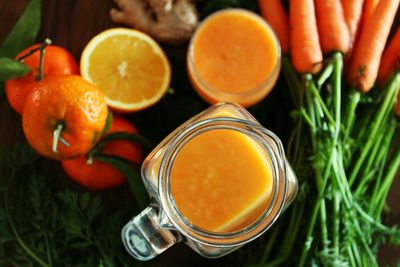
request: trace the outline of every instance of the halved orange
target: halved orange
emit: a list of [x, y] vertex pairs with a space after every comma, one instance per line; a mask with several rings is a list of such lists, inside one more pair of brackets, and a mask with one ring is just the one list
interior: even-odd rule
[[97, 85], [105, 94], [107, 104], [112, 108], [118, 111], [127, 112], [131, 112], [141, 110], [151, 106], [159, 101], [167, 91], [171, 77], [171, 70], [169, 62], [161, 47], [149, 36], [139, 31], [125, 28], [113, 28], [100, 33], [91, 40], [85, 47], [81, 57], [80, 66], [81, 75], [85, 79]]

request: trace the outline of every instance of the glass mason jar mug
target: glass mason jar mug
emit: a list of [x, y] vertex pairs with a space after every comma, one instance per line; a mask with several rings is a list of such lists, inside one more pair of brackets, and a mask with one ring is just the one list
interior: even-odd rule
[[[254, 117], [243, 108], [235, 104], [223, 103], [213, 106], [185, 122], [160, 143], [147, 157], [142, 166], [142, 178], [152, 201], [149, 206], [125, 225], [121, 233], [125, 248], [135, 258], [141, 260], [150, 260], [174, 244], [183, 241], [200, 255], [209, 258], [217, 258], [225, 255], [260, 236], [277, 220], [281, 213], [295, 198], [298, 188], [296, 176], [286, 160], [281, 142], [277, 136], [260, 125]], [[213, 164], [216, 169], [208, 170], [211, 161], [218, 161], [217, 155], [222, 153], [221, 164]], [[212, 176], [216, 172], [222, 172], [225, 177]], [[196, 155], [202, 155], [202, 160], [194, 160]], [[240, 160], [229, 162], [233, 155]], [[232, 172], [232, 166], [243, 167]], [[255, 177], [240, 177], [248, 174]], [[205, 177], [200, 177], [199, 173], [203, 173]], [[210, 174], [214, 180], [208, 180]], [[203, 190], [201, 194], [195, 191]]]

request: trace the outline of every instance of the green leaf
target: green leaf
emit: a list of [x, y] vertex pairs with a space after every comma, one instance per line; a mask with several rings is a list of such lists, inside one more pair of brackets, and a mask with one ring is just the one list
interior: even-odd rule
[[132, 193], [133, 193], [139, 207], [139, 208], [144, 209], [149, 203], [146, 191], [143, 184], [140, 174], [133, 168], [132, 163], [117, 157], [106, 155], [102, 156], [96, 156], [95, 158], [103, 162], [111, 164], [113, 166], [123, 173], [127, 179]]
[[10, 58], [2, 57], [0, 59], [0, 81], [6, 81], [6, 80], [25, 75], [26, 74], [32, 70], [26, 65], [16, 60]]
[[154, 146], [152, 144], [149, 139], [148, 139], [142, 135], [135, 133], [134, 134], [125, 132], [114, 132], [114, 133], [106, 135], [105, 137], [101, 139], [101, 141], [97, 143], [93, 149], [88, 153], [89, 158], [92, 158], [98, 156], [96, 155], [101, 155], [103, 147], [109, 142], [115, 140], [125, 140], [140, 144], [144, 148], [149, 151], [153, 149]]
[[110, 128], [113, 121], [113, 114], [111, 110], [109, 110], [108, 113], [105, 126], [102, 132], [101, 131], [101, 136], [103, 136], [107, 133]]
[[19, 52], [35, 42], [38, 33], [40, 28], [41, 20], [41, 0], [31, 0], [27, 6], [24, 12], [15, 25], [2, 44], [0, 48], [0, 56], [15, 57]]

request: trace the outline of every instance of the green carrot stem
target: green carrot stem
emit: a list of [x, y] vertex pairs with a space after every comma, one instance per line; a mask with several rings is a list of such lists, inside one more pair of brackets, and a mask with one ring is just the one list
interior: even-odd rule
[[[389, 154], [388, 152], [390, 151], [391, 147], [392, 139], [395, 133], [394, 131], [393, 134], [389, 133], [385, 138], [385, 143], [384, 143], [376, 163], [373, 167], [377, 170], [376, 173], [376, 179], [370, 199], [371, 199], [371, 205], [369, 205], [369, 211], [368, 213], [372, 215], [374, 218], [379, 219], [381, 215], [376, 212], [376, 206], [377, 208], [379, 202], [379, 198], [377, 196], [380, 189], [381, 191], [382, 185], [382, 184], [385, 168]], [[394, 128], [396, 127], [395, 123], [391, 124]]]
[[[379, 157], [380, 151], [384, 151], [385, 150], [381, 149], [382, 147], [386, 142], [387, 137], [391, 137], [393, 135], [392, 134], [388, 134], [388, 132], [391, 133], [391, 132], [390, 128], [389, 131], [385, 126], [387, 125], [383, 125], [385, 129], [381, 129], [372, 148], [370, 155], [368, 156], [368, 160], [364, 166], [363, 170], [362, 175], [363, 176], [370, 172], [373, 167], [374, 163], [378, 162], [377, 161], [377, 157]], [[394, 132], [395, 128], [393, 128], [393, 134]]]
[[375, 256], [373, 254], [370, 247], [369, 247], [365, 237], [365, 233], [361, 232], [361, 227], [357, 218], [354, 210], [355, 202], [352, 194], [350, 190], [350, 185], [348, 184], [344, 170], [343, 162], [340, 158], [342, 157], [336, 157], [337, 161], [336, 162], [336, 166], [334, 163], [334, 176], [336, 183], [336, 187], [337, 185], [344, 201], [346, 210], [349, 214], [349, 220], [353, 223], [355, 232], [360, 242], [371, 262], [376, 262]]
[[357, 188], [353, 190], [355, 198], [362, 198], [369, 188], [369, 183], [375, 179], [377, 174], [377, 170], [371, 170], [370, 172], [361, 175], [362, 178], [360, 182], [357, 186]]
[[346, 209], [350, 209], [351, 210], [353, 203], [353, 196], [350, 190], [350, 189], [343, 164], [343, 152], [341, 147], [339, 146], [337, 150], [333, 151], [336, 155], [336, 161], [334, 161], [333, 166], [333, 185], [334, 183], [336, 190], [338, 187], [339, 191], [336, 191], [341, 194], [344, 205]]
[[[304, 92], [295, 72], [292, 67], [289, 60], [285, 57], [283, 60], [283, 67], [285, 78], [288, 83], [294, 105], [298, 108], [303, 106]], [[295, 130], [290, 139], [291, 140], [295, 140], [295, 144], [294, 147], [292, 141], [288, 144], [290, 155], [294, 155], [290, 159], [296, 171], [298, 170], [304, 151], [300, 145], [301, 144], [300, 139], [302, 135], [303, 129], [303, 120], [299, 119], [298, 118], [297, 123]], [[292, 212], [291, 222], [296, 221], [297, 223], [295, 229], [291, 235], [286, 235], [285, 239], [290, 245], [286, 251], [288, 251], [286, 255], [280, 258], [287, 258], [291, 251], [294, 243], [294, 241], [298, 234], [300, 221], [296, 215], [296, 212]], [[274, 242], [269, 242], [266, 250], [263, 255], [262, 259], [265, 260], [267, 256], [270, 252], [272, 248], [271, 244]], [[302, 210], [304, 209], [304, 202], [303, 200]], [[279, 260], [274, 262], [277, 264], [280, 262]], [[273, 264], [275, 263], [270, 261], [269, 265]], [[291, 238], [288, 241], [287, 237]], [[292, 153], [292, 147], [294, 148]], [[288, 229], [293, 229], [292, 227]]]
[[320, 211], [320, 220], [321, 234], [322, 240], [323, 250], [327, 250], [330, 243], [328, 236], [327, 221], [326, 208], [326, 204], [325, 199], [323, 199], [321, 200]]
[[387, 195], [389, 192], [391, 185], [399, 167], [400, 167], [400, 149], [397, 149], [391, 161], [388, 166], [387, 171], [383, 179], [383, 183], [379, 191], [378, 190], [377, 198], [379, 201], [376, 211], [376, 214], [380, 215], [383, 209]]
[[333, 73], [332, 80], [334, 97], [333, 99], [335, 119], [335, 134], [334, 145], [337, 145], [338, 140], [340, 131], [341, 123], [341, 85], [342, 79], [343, 59], [341, 53], [335, 53], [333, 57], [334, 58]]
[[395, 95], [396, 97], [400, 87], [400, 74], [396, 74], [392, 79], [388, 87], [388, 90], [382, 105], [379, 109], [374, 120], [371, 131], [369, 133], [369, 138], [367, 142], [363, 148], [360, 156], [356, 162], [350, 176], [349, 180], [350, 186], [352, 186], [366, 158], [369, 154], [370, 150], [376, 139], [376, 134], [381, 128], [382, 121], [386, 113], [390, 112], [393, 107], [396, 100]]
[[[318, 212], [319, 212], [325, 190], [331, 170], [333, 158], [334, 158], [334, 145], [329, 152], [329, 158], [325, 170], [324, 174], [321, 180], [319, 172], [319, 168], [315, 169], [316, 173], [317, 187], [319, 190], [319, 194], [311, 214], [311, 218], [308, 227], [306, 238], [306, 245], [304, 246], [300, 257], [299, 266], [304, 266], [310, 248], [312, 244], [312, 239], [311, 237], [314, 230]], [[305, 76], [305, 80], [308, 81], [307, 88], [311, 90], [306, 90], [306, 98], [308, 103], [308, 112], [311, 118], [315, 117], [315, 110], [312, 104], [309, 104], [315, 101], [321, 103], [321, 106], [325, 107], [323, 109], [327, 116], [329, 121], [335, 126], [337, 125], [330, 114], [329, 110], [325, 106], [321, 97], [312, 82], [309, 81], [310, 77]], [[317, 147], [316, 134], [316, 130], [311, 129], [311, 139], [312, 141], [314, 154], [318, 154]], [[312, 92], [315, 98], [308, 96], [308, 92]], [[340, 68], [340, 63], [334, 64], [335, 68]], [[336, 90], [340, 90], [340, 86], [335, 86]], [[334, 110], [340, 115], [338, 111], [339, 107]], [[336, 96], [340, 96], [340, 92], [334, 95]], [[336, 104], [340, 105], [340, 101], [337, 101]], [[336, 75], [341, 71], [335, 71]], [[334, 60], [339, 61], [340, 59]]]
[[[301, 141], [303, 133], [303, 127], [304, 125], [303, 120], [299, 120], [298, 122], [298, 126], [299, 130], [296, 134], [295, 141], [296, 139], [295, 150], [295, 158], [294, 156], [295, 163], [295, 167], [294, 165], [296, 172], [299, 168], [299, 164], [301, 164], [302, 155], [303, 155], [305, 150], [303, 149], [301, 145]], [[304, 98], [304, 90], [301, 90], [299, 96], [300, 94], [299, 105], [302, 106], [303, 106]]]
[[348, 99], [349, 103], [345, 106], [347, 107], [344, 113], [345, 114], [343, 120], [344, 128], [344, 132], [345, 130], [343, 141], [344, 139], [344, 143], [348, 143], [349, 138], [355, 122], [356, 116], [355, 117], [356, 112], [355, 112], [360, 101], [361, 95], [361, 94], [358, 90], [352, 89], [350, 93], [348, 95]]
[[314, 123], [312, 119], [307, 113], [304, 108], [300, 108], [299, 113], [300, 111], [300, 113], [303, 117], [305, 121], [314, 132], [316, 128], [317, 130], [317, 126]]
[[285, 259], [283, 258], [278, 258], [273, 261], [269, 262], [266, 266], [271, 267], [280, 266], [283, 262], [284, 264]]
[[334, 159], [332, 167], [333, 167], [333, 179], [334, 185], [338, 188], [345, 205], [344, 205], [349, 215], [349, 220], [353, 223], [353, 228], [358, 238], [368, 257], [370, 258], [371, 262], [375, 262], [374, 256], [369, 247], [365, 239], [364, 234], [361, 230], [361, 227], [353, 209], [354, 203], [353, 197], [350, 190], [349, 184], [348, 184], [344, 170], [343, 162], [341, 154], [340, 146], [339, 145], [338, 150], [334, 149], [332, 153]]
[[335, 258], [339, 258], [340, 254], [339, 250], [340, 234], [340, 214], [339, 216], [340, 211], [340, 207], [341, 199], [338, 193], [334, 191], [333, 200], [333, 210], [332, 223], [333, 227], [332, 238], [333, 254]]
[[335, 125], [335, 121], [329, 111], [324, 102], [313, 81], [309, 81], [309, 85], [308, 87], [311, 91], [311, 92], [316, 99], [323, 111], [323, 113], [327, 118], [330, 124]]
[[287, 152], [287, 157], [288, 159], [295, 171], [299, 171], [300, 163], [302, 159], [303, 150], [297, 141], [301, 138], [303, 129], [302, 130], [303, 126], [302, 120], [298, 120], [294, 129], [288, 141], [286, 150]]
[[[391, 123], [384, 128], [380, 131], [375, 144], [368, 159], [368, 161], [363, 170], [361, 177], [363, 177], [355, 190], [355, 195], [360, 196], [366, 191], [368, 187], [368, 183], [372, 181], [372, 178], [374, 178], [375, 185], [373, 191], [371, 199], [373, 200], [375, 195], [377, 191], [380, 186], [381, 176], [376, 175], [379, 166], [385, 164], [387, 155], [390, 149], [391, 141], [395, 133], [396, 125]], [[371, 208], [374, 205], [370, 205]]]
[[[323, 183], [318, 187], [319, 179], [317, 179], [317, 187], [320, 190], [311, 214], [311, 217], [309, 222], [307, 231], [305, 239], [305, 244], [302, 251], [300, 258], [299, 265], [300, 267], [304, 266], [306, 260], [310, 249], [312, 245], [313, 241], [312, 235], [313, 233], [320, 207], [323, 196], [328, 179], [325, 176], [325, 179], [321, 181]], [[307, 90], [306, 94], [307, 109], [310, 116], [312, 120], [314, 116], [314, 108], [310, 104], [311, 100], [309, 94], [309, 90]], [[315, 132], [317, 131], [311, 127], [311, 140], [313, 151], [315, 151], [316, 147]], [[332, 163], [329, 159], [328, 164]]]
[[294, 145], [295, 140], [296, 136], [301, 129], [299, 128], [300, 124], [297, 122], [295, 122], [296, 124], [293, 131], [292, 132], [287, 143], [286, 153], [288, 159], [292, 165], [294, 169], [296, 169], [295, 165], [295, 153], [296, 153]]
[[[370, 132], [374, 125], [375, 121], [374, 120], [378, 109], [380, 108], [368, 108], [370, 109], [365, 109], [362, 111], [363, 113], [356, 122], [355, 125], [356, 127], [357, 125], [357, 129], [353, 129], [352, 136], [353, 139], [356, 140], [361, 143], [357, 145], [356, 149], [354, 149], [352, 156], [356, 155], [356, 152], [358, 152], [363, 149], [364, 144], [370, 137]], [[387, 92], [387, 89], [385, 89], [376, 98], [380, 99], [381, 98], [383, 99]]]
[[357, 267], [356, 262], [353, 251], [352, 250], [350, 245], [346, 247], [347, 255], [348, 255], [349, 263], [350, 263], [352, 267]]
[[323, 87], [322, 86], [331, 75], [332, 75], [334, 67], [332, 63], [330, 63], [326, 65], [326, 66], [320, 74], [318, 78], [316, 83], [318, 87], [319, 88]]
[[303, 199], [301, 200], [296, 203], [300, 203], [292, 208], [296, 208], [297, 213], [291, 217], [293, 217], [293, 223], [291, 226], [292, 231], [291, 229], [292, 234], [287, 234], [288, 238], [286, 243], [284, 244], [287, 244], [286, 249], [286, 255], [288, 258], [291, 254], [292, 249], [293, 251], [294, 244], [299, 232], [300, 226], [302, 222], [299, 218], [301, 217], [304, 212], [305, 204], [305, 200]]
[[274, 228], [272, 232], [269, 236], [267, 246], [266, 244], [265, 249], [260, 259], [259, 264], [265, 263], [275, 245], [278, 234], [280, 234], [280, 231], [279, 231], [282, 224], [280, 223], [276, 225], [274, 225]]
[[[308, 226], [307, 233], [305, 238], [305, 242], [306, 242], [304, 246], [300, 257], [299, 266], [304, 266], [306, 260], [313, 241], [312, 234], [313, 233], [317, 217], [320, 207], [322, 199], [323, 199], [325, 190], [328, 180], [328, 175], [325, 174], [323, 178], [319, 193], [312, 211]], [[331, 157], [328, 161], [327, 169], [331, 169], [332, 159], [332, 154], [331, 152]]]
[[388, 234], [390, 234], [394, 231], [392, 229], [384, 225], [377, 221], [363, 210], [358, 203], [354, 203], [356, 204], [354, 206], [357, 212], [365, 221], [369, 223], [377, 229]]
[[362, 266], [361, 263], [361, 259], [357, 244], [356, 244], [354, 240], [353, 240], [351, 244], [351, 249], [354, 256], [354, 261], [355, 259], [356, 266]]
[[[374, 266], [377, 266], [377, 264], [375, 256], [367, 242], [365, 237], [365, 233], [362, 232], [361, 227], [358, 222], [357, 219], [358, 218], [353, 218], [353, 223], [355, 223], [355, 228], [357, 235], [358, 235], [361, 242], [362, 247], [363, 247], [367, 257], [369, 258], [370, 262], [374, 264]], [[354, 214], [355, 213], [351, 214], [354, 215]], [[363, 266], [362, 264], [361, 266]]]
[[[310, 94], [310, 90], [306, 90], [305, 95], [306, 102], [307, 112], [309, 115], [309, 116], [311, 123], [310, 125], [312, 125], [315, 127], [310, 128], [311, 133], [311, 137], [313, 148], [316, 148], [316, 143], [315, 138], [314, 138], [317, 132], [316, 123], [315, 108], [312, 102], [312, 97]], [[307, 88], [310, 86], [309, 83], [305, 82], [305, 87]]]
[[[333, 89], [334, 94], [333, 101], [335, 113], [335, 123], [334, 145], [336, 146], [338, 142], [340, 132], [341, 122], [341, 83], [342, 77], [343, 61], [342, 57], [340, 53], [336, 53], [334, 56], [333, 73], [332, 79]], [[340, 220], [339, 216], [340, 208], [340, 197], [338, 192], [334, 192], [333, 199], [334, 203], [333, 210], [333, 252], [336, 258], [340, 257], [339, 256], [340, 226]]]
[[323, 126], [324, 112], [319, 102], [314, 102], [313, 104], [315, 112], [315, 116], [316, 124], [317, 125], [316, 130], [319, 131], [322, 129], [324, 129]]
[[376, 170], [373, 169], [378, 159], [379, 155], [382, 150], [382, 144], [384, 141], [384, 134], [380, 134], [377, 139], [372, 150], [367, 163], [363, 169], [361, 174], [359, 175], [364, 178], [362, 178], [355, 189], [353, 190], [354, 192], [354, 196], [359, 197], [360, 197], [367, 191], [369, 183], [370, 183], [373, 178], [375, 178]]
[[[302, 215], [304, 211], [304, 207], [305, 201], [303, 198], [302, 200], [295, 202], [293, 208], [292, 206], [292, 211], [287, 229], [284, 239], [282, 244], [286, 244], [280, 250], [277, 257], [276, 262], [286, 262], [287, 260], [291, 255], [295, 241], [298, 236], [300, 225], [302, 221], [299, 219]], [[273, 262], [271, 262], [267, 264], [269, 266], [272, 264], [277, 264]]]

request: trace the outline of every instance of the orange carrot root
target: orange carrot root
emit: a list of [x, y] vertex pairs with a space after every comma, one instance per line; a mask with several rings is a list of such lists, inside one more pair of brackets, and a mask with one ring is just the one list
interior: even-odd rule
[[356, 39], [357, 39], [360, 29], [364, 0], [341, 0], [345, 19], [349, 32], [351, 44], [351, 48], [354, 44]]
[[349, 50], [350, 44], [350, 40], [349, 31], [345, 21], [343, 9], [340, 0], [315, 0], [315, 4], [317, 21], [319, 37], [321, 48], [324, 54], [327, 54], [334, 51], [339, 51], [345, 54]]
[[289, 24], [287, 15], [284, 9], [280, 0], [259, 0], [258, 2], [261, 14], [264, 18], [271, 26], [277, 35], [279, 39], [281, 47], [283, 53], [288, 53], [290, 45], [289, 38]]
[[368, 92], [373, 86], [377, 77], [379, 67], [383, 50], [387, 41], [392, 24], [399, 5], [400, 0], [380, 0], [370, 19], [366, 22], [361, 31], [360, 38], [356, 44], [352, 57], [349, 72], [348, 80], [349, 84], [363, 92]]
[[290, 41], [292, 61], [293, 65], [297, 72], [304, 73], [316, 73], [321, 69], [323, 57], [319, 41], [314, 4], [313, 0], [290, 0], [290, 7], [289, 17], [290, 23]]
[[389, 43], [389, 44], [383, 54], [381, 63], [380, 64], [378, 75], [378, 79], [382, 86], [387, 81], [392, 73], [397, 69], [399, 69], [400, 65], [400, 28], [398, 28], [395, 34]]
[[362, 22], [364, 26], [366, 24], [366, 20], [367, 22], [371, 17], [377, 6], [379, 2], [379, 0], [365, 0], [365, 2], [363, 10], [363, 19], [362, 17], [363, 22]]

